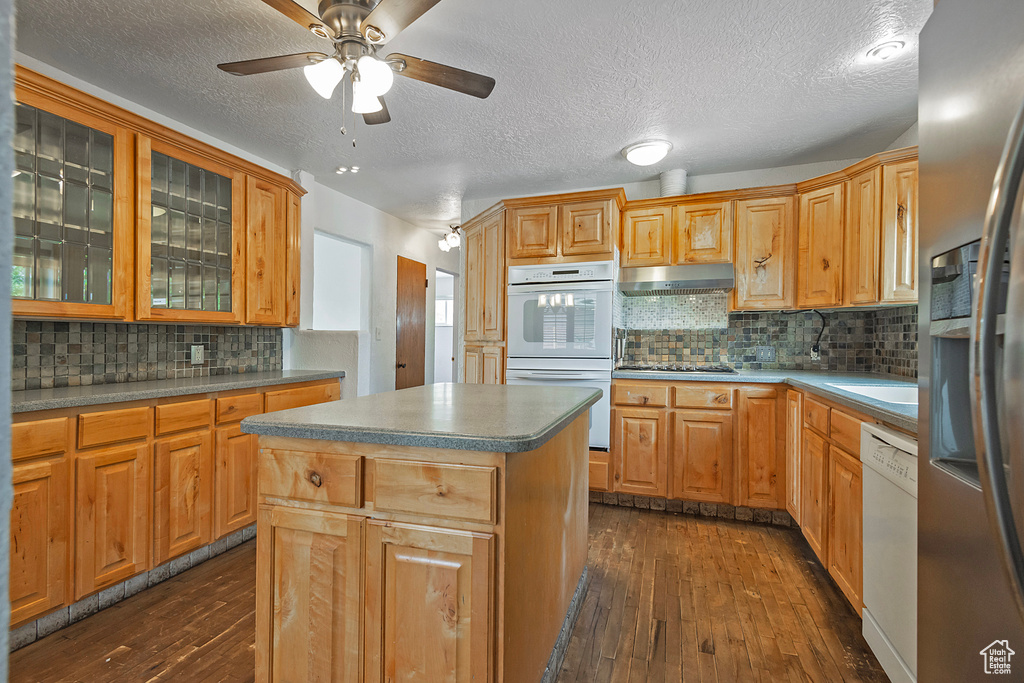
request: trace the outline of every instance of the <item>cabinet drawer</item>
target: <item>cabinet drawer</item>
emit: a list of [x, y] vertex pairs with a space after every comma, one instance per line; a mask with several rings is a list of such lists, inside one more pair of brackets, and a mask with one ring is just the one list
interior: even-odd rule
[[68, 417], [11, 424], [11, 454], [14, 461], [27, 458], [65, 453], [68, 448]]
[[669, 385], [645, 385], [619, 382], [612, 385], [612, 402], [617, 405], [629, 405], [659, 407], [664, 407], [668, 405]]
[[144, 438], [149, 435], [150, 408], [146, 407], [135, 408], [80, 414], [78, 422], [78, 447], [83, 448]]
[[263, 397], [257, 393], [237, 396], [218, 398], [216, 402], [216, 420], [218, 424], [238, 422], [248, 416], [261, 414], [263, 406]]
[[678, 385], [675, 388], [673, 406], [677, 408], [724, 409], [731, 409], [733, 405], [733, 390], [728, 387], [711, 387], [696, 385], [692, 386]]
[[830, 408], [824, 404], [820, 403], [809, 397], [805, 397], [804, 406], [804, 421], [805, 425], [813, 429], [822, 435], [827, 437], [829, 434], [829, 426]]
[[861, 420], [853, 417], [838, 410], [833, 410], [830, 419], [830, 436], [840, 447], [852, 454], [860, 455]]
[[336, 380], [329, 383], [303, 387], [270, 391], [265, 394], [266, 400], [265, 411], [270, 412], [317, 404], [340, 399], [340, 385]]
[[375, 463], [374, 482], [374, 505], [377, 510], [409, 513], [490, 523], [496, 522], [496, 498], [497, 468], [491, 467], [441, 464], [422, 462], [377, 459]]
[[206, 427], [210, 425], [211, 400], [207, 399], [160, 405], [156, 406], [156, 416], [155, 427], [157, 435], [161, 435], [181, 431]]
[[261, 450], [258, 464], [259, 495], [287, 498], [351, 507], [361, 507], [363, 503], [363, 456], [283, 450]]
[[610, 453], [601, 451], [591, 451], [589, 457], [589, 489], [592, 491], [611, 491], [611, 470]]

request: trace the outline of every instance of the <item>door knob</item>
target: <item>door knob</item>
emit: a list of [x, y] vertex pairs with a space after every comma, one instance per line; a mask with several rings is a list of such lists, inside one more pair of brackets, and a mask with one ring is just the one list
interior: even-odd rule
[[406, 364], [404, 363], [397, 363], [396, 366], [396, 368], [406, 368]]

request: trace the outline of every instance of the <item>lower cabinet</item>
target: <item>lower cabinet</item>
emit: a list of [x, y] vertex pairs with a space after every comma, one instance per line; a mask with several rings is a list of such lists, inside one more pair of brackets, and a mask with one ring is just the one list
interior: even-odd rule
[[825, 440], [812, 430], [804, 428], [802, 432], [803, 449], [801, 455], [801, 493], [800, 497], [801, 519], [801, 529], [809, 544], [819, 558], [824, 557], [826, 530], [825, 514], [826, 504], [828, 445]]
[[736, 504], [742, 506], [768, 508], [783, 508], [785, 478], [779, 476], [785, 470], [785, 459], [781, 455], [779, 446], [780, 428], [778, 391], [772, 387], [743, 388], [739, 392], [739, 418], [740, 430], [738, 448], [738, 494]]
[[486, 384], [504, 384], [505, 371], [505, 348], [498, 346], [467, 346], [465, 348], [464, 365], [465, 383]]
[[827, 567], [830, 574], [859, 614], [862, 608], [863, 565], [862, 536], [862, 466], [859, 460], [836, 446], [830, 446], [829, 453], [828, 488]]
[[242, 432], [241, 427], [237, 425], [218, 428], [215, 433], [214, 512], [214, 537], [220, 538], [254, 523], [257, 515], [256, 494], [258, 451], [258, 436]]
[[588, 472], [589, 490], [594, 491], [607, 492], [612, 491], [612, 469], [610, 454], [609, 452], [591, 450], [589, 454]]
[[612, 451], [615, 455], [614, 487], [617, 492], [663, 497], [667, 496], [667, 411], [661, 409], [643, 408], [619, 408], [612, 409]]
[[213, 514], [214, 472], [213, 439], [209, 430], [158, 440], [154, 443], [154, 485], [153, 516], [154, 564], [159, 564], [205, 545], [213, 540]]
[[146, 443], [134, 446], [113, 447], [79, 454], [76, 459], [75, 520], [75, 600], [149, 569], [150, 492], [151, 488], [150, 450]]
[[690, 411], [672, 411], [672, 472], [670, 497], [703, 502], [728, 503], [732, 500], [733, 476], [733, 420], [731, 412], [716, 410], [694, 410]]
[[803, 395], [800, 391], [789, 390], [787, 394], [786, 409], [786, 473], [787, 477], [786, 496], [786, 508], [796, 524], [801, 524], [800, 496], [801, 482], [801, 456], [803, 412]]
[[9, 593], [11, 606], [11, 623], [17, 623], [31, 619], [63, 604], [67, 596], [69, 567], [70, 519], [68, 510], [70, 478], [68, 455], [56, 458], [13, 464], [13, 495], [11, 515]]

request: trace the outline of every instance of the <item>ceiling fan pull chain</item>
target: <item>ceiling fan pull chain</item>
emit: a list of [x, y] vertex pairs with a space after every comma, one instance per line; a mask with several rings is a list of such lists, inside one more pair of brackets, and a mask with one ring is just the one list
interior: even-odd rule
[[345, 84], [346, 83], [342, 82], [341, 86], [342, 96], [342, 125], [340, 131], [343, 136], [347, 135], [346, 122], [347, 115], [346, 100], [346, 91]]

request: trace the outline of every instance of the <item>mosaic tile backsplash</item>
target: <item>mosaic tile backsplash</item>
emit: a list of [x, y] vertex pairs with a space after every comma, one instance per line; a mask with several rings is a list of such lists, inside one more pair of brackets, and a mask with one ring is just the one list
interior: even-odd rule
[[[282, 330], [277, 328], [180, 325], [30, 321], [14, 320], [12, 333], [13, 351], [12, 390], [18, 390], [219, 375], [277, 370], [282, 369]], [[205, 363], [193, 367], [189, 361], [190, 347], [193, 343], [205, 346]]]
[[[911, 378], [917, 378], [917, 307], [907, 307], [873, 310], [851, 310], [824, 312], [826, 323], [821, 339], [820, 360], [810, 360], [810, 349], [821, 329], [821, 319], [817, 313], [803, 311], [790, 314], [777, 312], [727, 314], [725, 327], [697, 329], [677, 328], [617, 329], [615, 333], [626, 338], [623, 363], [727, 364], [739, 369], [766, 369], [823, 370], [842, 372], [876, 372]], [[756, 362], [755, 346], [773, 346], [776, 350], [776, 361], [771, 363]]]

